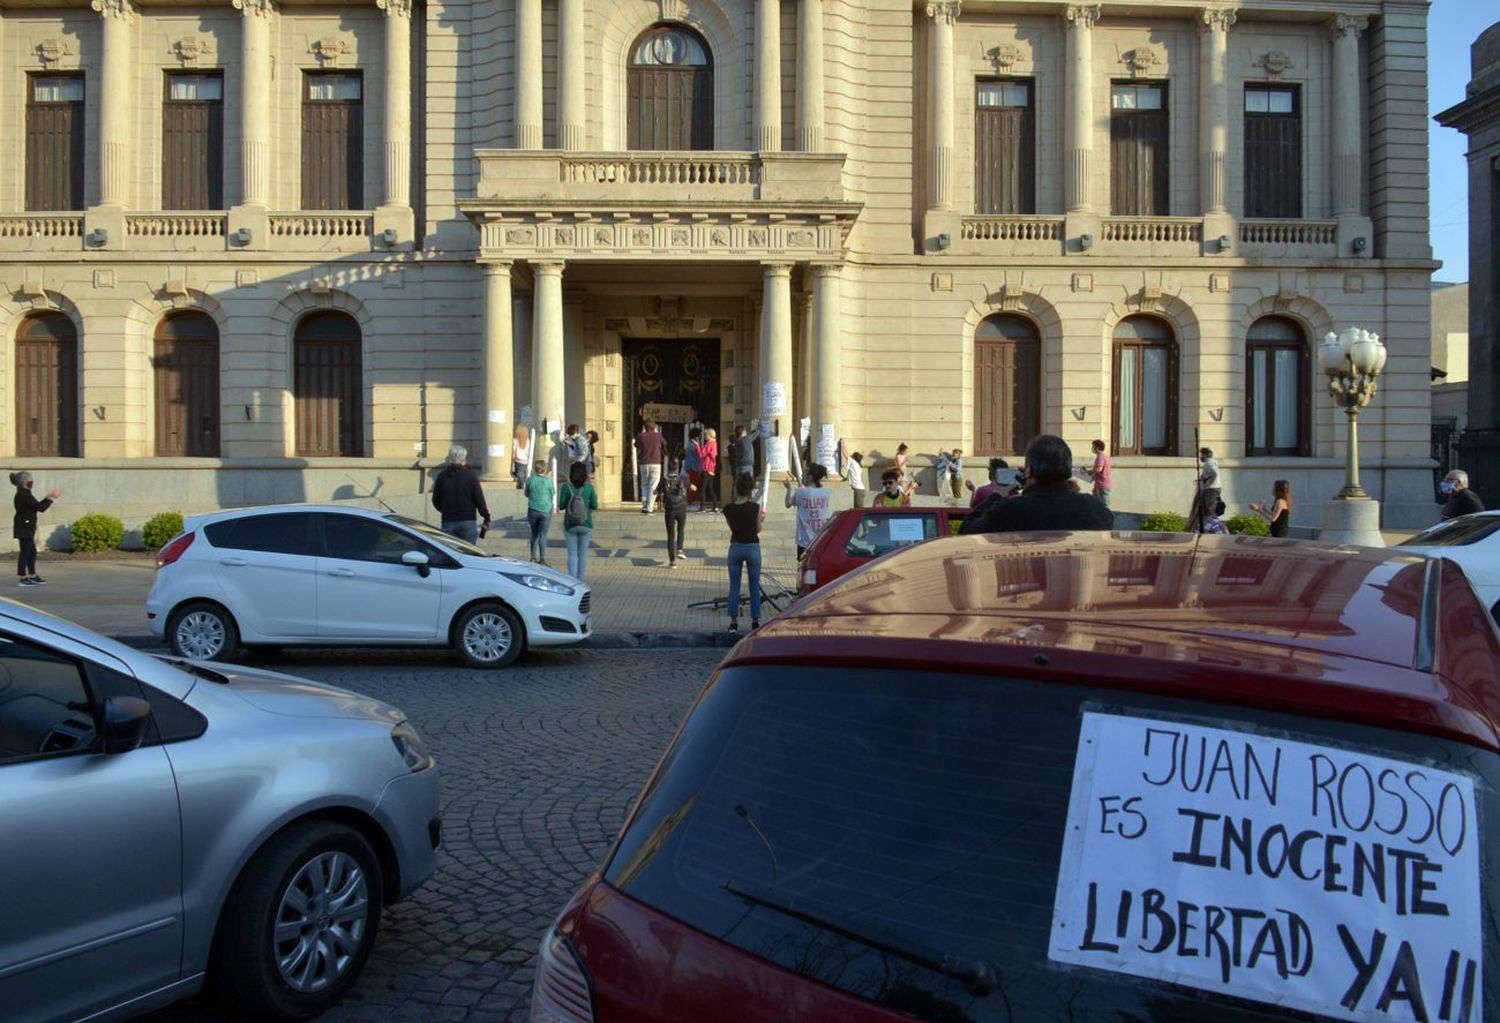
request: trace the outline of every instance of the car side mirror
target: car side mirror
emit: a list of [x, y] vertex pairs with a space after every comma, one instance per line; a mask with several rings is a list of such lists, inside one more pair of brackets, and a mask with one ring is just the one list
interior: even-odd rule
[[427, 578], [431, 573], [430, 561], [426, 553], [416, 550], [404, 552], [401, 559], [402, 563], [416, 568], [421, 578]]
[[150, 703], [138, 697], [108, 697], [104, 703], [103, 720], [103, 753], [110, 755], [125, 753], [139, 748], [146, 738], [152, 714]]

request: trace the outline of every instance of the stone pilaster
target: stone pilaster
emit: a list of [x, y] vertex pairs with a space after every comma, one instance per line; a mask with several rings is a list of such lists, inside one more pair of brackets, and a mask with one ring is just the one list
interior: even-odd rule
[[412, 0], [377, 0], [377, 4], [385, 13], [385, 46], [383, 136], [385, 172], [382, 202], [376, 212], [374, 227], [378, 236], [392, 229], [398, 242], [411, 240], [416, 230], [411, 202], [411, 132], [412, 128], [411, 37]]
[[558, 50], [559, 58], [558, 81], [558, 144], [564, 150], [577, 150], [585, 148], [585, 68], [586, 32], [584, 18], [584, 0], [559, 0]]
[[483, 460], [485, 479], [498, 480], [509, 478], [510, 448], [516, 413], [513, 372], [513, 328], [511, 266], [509, 262], [484, 263], [484, 343], [483, 350], [485, 418], [482, 431], [485, 444]]
[[102, 18], [102, 39], [100, 105], [100, 206], [123, 207], [129, 205], [132, 176], [132, 141], [135, 135], [133, 32], [136, 10], [131, 0], [93, 0], [92, 7]]
[[514, 132], [515, 146], [520, 149], [541, 149], [543, 145], [543, 108], [541, 0], [516, 0], [516, 60]]
[[763, 266], [764, 280], [760, 337], [761, 348], [759, 409], [762, 417], [781, 421], [781, 431], [784, 436], [792, 433], [793, 385], [793, 340], [790, 277], [791, 263], [770, 263]]
[[1092, 30], [1102, 11], [1098, 4], [1074, 4], [1065, 7], [1065, 98], [1063, 183], [1066, 212], [1065, 231], [1066, 243], [1070, 251], [1083, 251], [1082, 237], [1099, 237], [1100, 220], [1091, 200], [1091, 168], [1094, 143], [1094, 128]]
[[759, 151], [777, 151], [781, 150], [781, 89], [780, 0], [756, 0], [755, 15], [754, 84], [754, 129], [753, 142]]
[[1337, 223], [1338, 256], [1372, 256], [1373, 231], [1371, 222], [1361, 210], [1361, 195], [1364, 172], [1363, 143], [1362, 84], [1359, 57], [1359, 38], [1369, 23], [1366, 17], [1339, 14], [1329, 24], [1333, 53], [1331, 121], [1332, 125], [1331, 208]]
[[565, 345], [562, 285], [563, 261], [544, 261], [531, 263], [534, 279], [534, 340], [533, 363], [535, 407], [533, 411], [537, 435], [546, 434], [547, 443], [536, 446], [534, 458], [550, 458], [552, 447], [559, 441], [562, 429], [566, 394]]
[[1226, 8], [1211, 8], [1201, 11], [1202, 29], [1200, 45], [1200, 200], [1204, 213], [1224, 213], [1227, 208], [1227, 182], [1229, 95], [1227, 75], [1228, 30], [1236, 21], [1236, 11]]
[[801, 0], [798, 16], [797, 110], [798, 148], [805, 152], [823, 152], [825, 134], [823, 30], [823, 0]]
[[271, 154], [271, 136], [270, 121], [272, 86], [271, 26], [275, 11], [272, 0], [234, 0], [234, 6], [241, 11], [241, 52], [240, 57], [242, 81], [240, 108], [241, 205], [265, 208], [270, 204], [269, 181]]
[[954, 106], [954, 25], [960, 14], [961, 0], [934, 0], [927, 5], [929, 51], [928, 58], [927, 118], [929, 134], [927, 152], [928, 202], [928, 211], [948, 211], [953, 209], [953, 156], [955, 145]]

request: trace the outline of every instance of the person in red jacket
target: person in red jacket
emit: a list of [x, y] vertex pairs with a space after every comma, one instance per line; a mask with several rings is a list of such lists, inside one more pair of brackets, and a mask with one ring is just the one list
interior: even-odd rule
[[717, 470], [720, 453], [716, 430], [707, 427], [704, 432], [703, 439], [697, 443], [697, 453], [700, 467], [698, 512], [709, 511], [716, 513], [720, 511], [720, 500]]

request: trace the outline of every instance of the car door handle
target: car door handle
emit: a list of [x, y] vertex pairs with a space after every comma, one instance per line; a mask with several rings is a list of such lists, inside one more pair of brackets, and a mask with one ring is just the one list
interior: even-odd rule
[[219, 564], [232, 567], [242, 567], [248, 564], [246, 559], [235, 557], [221, 558]]
[[345, 568], [335, 568], [329, 570], [329, 575], [340, 577], [354, 577], [356, 573], [353, 570]]

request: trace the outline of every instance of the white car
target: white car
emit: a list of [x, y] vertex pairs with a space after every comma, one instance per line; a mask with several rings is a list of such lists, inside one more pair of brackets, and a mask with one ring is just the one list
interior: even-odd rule
[[1484, 604], [1500, 625], [1500, 510], [1492, 510], [1462, 516], [1442, 522], [1418, 534], [1400, 545], [1400, 549], [1451, 560], [1460, 565]]
[[508, 666], [527, 648], [579, 643], [591, 633], [590, 590], [578, 580], [545, 567], [496, 556], [425, 523], [398, 515], [357, 508], [296, 505], [242, 509], [189, 518], [182, 533], [164, 546], [157, 558], [158, 571], [145, 605], [151, 630], [180, 656], [203, 661], [228, 658], [241, 646], [452, 646], [469, 666], [490, 668]]

